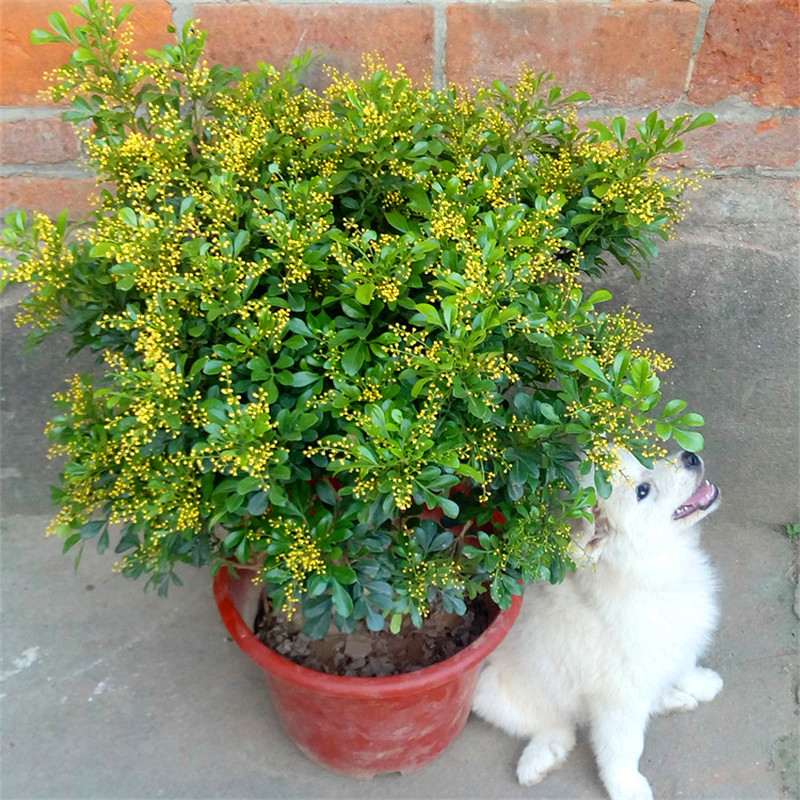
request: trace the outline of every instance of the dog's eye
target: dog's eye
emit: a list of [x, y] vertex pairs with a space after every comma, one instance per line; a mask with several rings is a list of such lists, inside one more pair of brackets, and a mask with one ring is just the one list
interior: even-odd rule
[[637, 500], [640, 501], [644, 499], [648, 496], [650, 490], [650, 486], [647, 482], [636, 486], [636, 492]]

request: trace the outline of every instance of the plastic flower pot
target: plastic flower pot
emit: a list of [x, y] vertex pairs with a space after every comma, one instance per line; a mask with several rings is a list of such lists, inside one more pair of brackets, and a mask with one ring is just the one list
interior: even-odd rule
[[474, 642], [450, 658], [419, 671], [387, 677], [351, 677], [330, 675], [297, 665], [268, 648], [255, 636], [246, 620], [254, 619], [260, 589], [251, 580], [253, 573], [241, 569], [237, 580], [223, 567], [214, 580], [214, 595], [224, 624], [239, 647], [264, 670], [277, 713], [288, 735], [309, 758], [335, 771], [354, 778], [365, 779], [387, 772], [411, 773], [427, 765], [446, 749], [464, 727], [469, 713], [481, 662], [498, 646], [510, 630], [521, 609], [521, 596], [514, 597], [510, 609], [502, 611], [492, 605], [493, 618], [485, 632]]

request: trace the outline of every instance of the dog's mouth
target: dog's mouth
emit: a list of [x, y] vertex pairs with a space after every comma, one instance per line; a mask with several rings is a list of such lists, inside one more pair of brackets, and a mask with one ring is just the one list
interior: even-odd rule
[[707, 481], [703, 481], [699, 487], [686, 501], [673, 512], [672, 517], [673, 520], [683, 519], [695, 513], [708, 510], [717, 500], [719, 496], [719, 489], [713, 484]]

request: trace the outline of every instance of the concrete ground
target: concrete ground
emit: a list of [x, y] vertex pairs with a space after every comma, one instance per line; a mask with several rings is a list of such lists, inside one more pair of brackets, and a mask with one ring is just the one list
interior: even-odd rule
[[[216, 613], [208, 574], [184, 570], [185, 588], [173, 590], [167, 602], [110, 572], [114, 558], [87, 551], [77, 573], [57, 542], [44, 539], [56, 467], [47, 461], [42, 430], [49, 413], [51, 395], [77, 366], [65, 364], [56, 348], [46, 346], [24, 359], [11, 293], [2, 300], [2, 687], [2, 797], [7, 798], [592, 798], [604, 796], [584, 739], [564, 767], [534, 789], [516, 784], [513, 769], [523, 745], [474, 718], [444, 756], [414, 776], [385, 776], [365, 784], [336, 776], [307, 761], [279, 729], [260, 671], [232, 644]], [[707, 523], [705, 542], [722, 577], [722, 624], [706, 663], [723, 674], [726, 689], [714, 702], [686, 715], [652, 721], [641, 766], [659, 798], [798, 798], [798, 621], [793, 612], [796, 550], [782, 531], [786, 523], [799, 521], [798, 263], [796, 182], [754, 176], [713, 179], [694, 198], [694, 211], [643, 282], [616, 279], [618, 299], [639, 308], [657, 330], [652, 344], [674, 355], [678, 365], [671, 375], [674, 393], [706, 416], [708, 474], [722, 489], [724, 505]]]

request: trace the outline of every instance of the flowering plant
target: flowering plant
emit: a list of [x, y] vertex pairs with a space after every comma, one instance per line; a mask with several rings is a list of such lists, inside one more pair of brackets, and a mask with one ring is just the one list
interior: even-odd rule
[[[131, 55], [123, 26], [129, 7], [116, 14], [105, 0], [85, 0], [73, 10], [84, 20], [72, 31], [59, 13], [49, 17], [53, 32], [34, 31], [34, 41], [68, 43], [77, 49], [52, 78], [51, 99], [72, 101], [63, 118], [74, 122], [102, 190], [97, 208], [81, 224], [20, 212], [9, 216], [2, 240], [14, 258], [2, 260], [4, 280], [29, 284], [18, 321], [34, 325], [36, 339], [62, 327], [104, 364], [101, 377], [79, 374], [56, 399], [58, 410], [48, 428], [55, 455], [67, 457], [55, 498], [61, 509], [51, 528], [68, 550], [89, 540], [123, 555], [115, 569], [167, 591], [177, 564], [253, 564], [277, 608], [301, 606], [310, 636], [323, 635], [333, 614], [340, 628], [398, 629], [405, 614], [418, 625], [435, 599], [456, 613], [486, 585], [502, 608], [530, 580], [560, 581], [569, 567], [570, 521], [589, 514], [596, 492], [605, 496], [621, 445], [647, 463], [671, 436], [682, 448], [700, 449], [702, 419], [677, 399], [662, 404], [658, 376], [670, 359], [641, 345], [648, 328], [634, 312], [597, 310], [612, 294], [586, 285], [614, 260], [637, 270], [672, 233], [689, 179], [659, 177], [653, 163], [682, 147], [681, 134], [714, 120], [708, 115], [666, 123], [654, 112], [628, 137], [624, 119], [580, 127], [574, 107], [586, 94], [564, 97], [548, 76], [525, 72], [512, 88], [498, 82], [472, 93], [456, 87], [436, 90], [370, 58], [360, 79], [330, 71], [330, 86], [317, 92], [300, 83], [307, 56], [283, 72], [264, 64], [247, 74], [203, 62], [204, 34], [191, 22], [172, 43], [140, 60]], [[581, 459], [584, 473], [594, 465], [594, 487], [581, 486], [574, 470]]]

